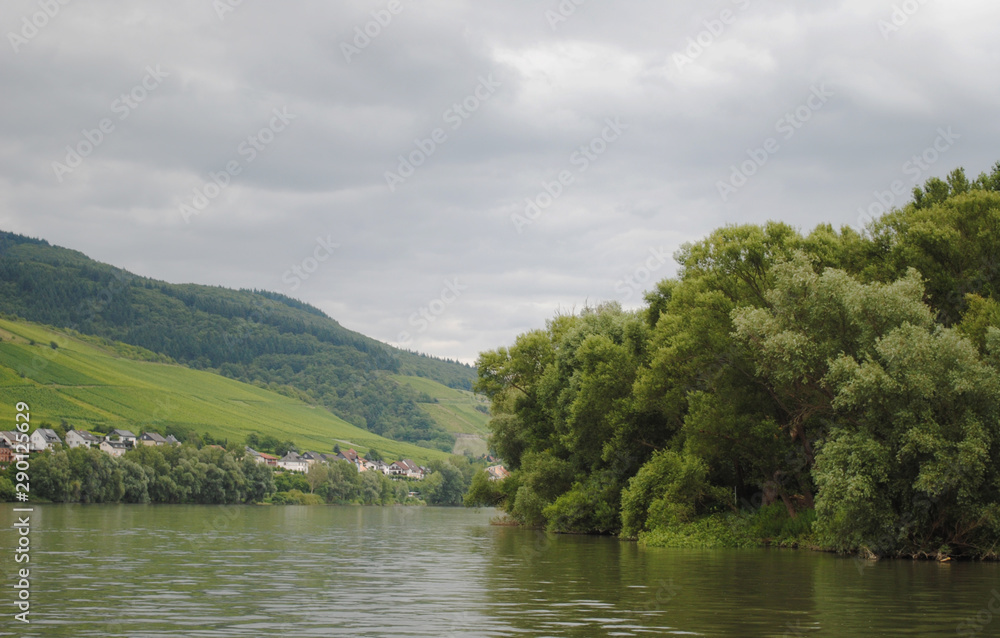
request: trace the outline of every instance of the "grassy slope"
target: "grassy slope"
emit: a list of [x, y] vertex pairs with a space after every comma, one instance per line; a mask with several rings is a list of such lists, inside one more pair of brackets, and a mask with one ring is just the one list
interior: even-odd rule
[[486, 438], [489, 434], [488, 422], [490, 417], [474, 408], [478, 405], [489, 406], [487, 401], [471, 392], [450, 388], [430, 379], [409, 376], [393, 375], [391, 378], [431, 397], [437, 399], [437, 403], [420, 403], [419, 406], [450, 433], [472, 435], [458, 438], [453, 453], [460, 454], [467, 450], [476, 456], [487, 453]]
[[[115, 347], [102, 347], [34, 324], [0, 320], [0, 402], [3, 406], [2, 423], [12, 424], [15, 402], [24, 401], [30, 404], [33, 426], [45, 421], [58, 424], [62, 418], [82, 430], [99, 423], [141, 431], [176, 424], [232, 441], [242, 441], [249, 432], [274, 435], [281, 440], [291, 440], [303, 448], [329, 452], [335, 443], [348, 444], [363, 452], [374, 446], [388, 458], [412, 458], [421, 462], [447, 456], [442, 453], [383, 438], [344, 422], [324, 409], [213, 374], [174, 365], [136, 361], [115, 355]], [[54, 350], [48, 345], [53, 340], [60, 346]]]
[[476, 405], [488, 406], [488, 402], [471, 392], [447, 387], [431, 379], [397, 375], [392, 375], [393, 379], [405, 384], [417, 391], [426, 393], [432, 398], [437, 399], [437, 403], [420, 403], [420, 407], [425, 410], [451, 433], [477, 434], [485, 436], [489, 434], [488, 426], [489, 416], [475, 409]]

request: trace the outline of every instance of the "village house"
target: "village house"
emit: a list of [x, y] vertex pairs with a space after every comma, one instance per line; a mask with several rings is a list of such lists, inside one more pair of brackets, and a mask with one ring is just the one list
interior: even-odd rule
[[120, 457], [133, 448], [131, 445], [121, 441], [111, 441], [106, 438], [99, 445], [99, 449], [113, 457]]
[[5, 468], [14, 461], [15, 452], [14, 451], [6, 439], [0, 439], [0, 468]]
[[395, 477], [396, 476], [405, 476], [406, 472], [406, 467], [397, 461], [387, 466], [385, 473], [386, 475]]
[[19, 433], [15, 431], [0, 431], [0, 441], [5, 441], [9, 447], [16, 450], [18, 443], [18, 439]]
[[353, 464], [360, 473], [368, 469], [365, 464], [365, 459], [359, 455], [354, 449], [349, 449], [345, 451], [342, 451], [336, 455], [335, 460], [345, 460]]
[[422, 468], [410, 459], [404, 459], [390, 464], [387, 474], [391, 476], [398, 476], [417, 479], [423, 479], [427, 472], [425, 468]]
[[277, 456], [261, 452], [257, 454], [259, 458], [258, 461], [272, 467], [277, 467], [278, 461], [281, 460]]
[[84, 430], [70, 430], [66, 435], [66, 444], [71, 448], [76, 448], [80, 447], [87, 448], [96, 448], [100, 446], [101, 439], [93, 434]]
[[489, 480], [494, 481], [498, 481], [507, 478], [511, 473], [501, 465], [494, 465], [486, 468]]
[[137, 439], [136, 435], [127, 430], [115, 429], [105, 436], [105, 441], [125, 443], [130, 448], [135, 446]]
[[38, 452], [53, 449], [55, 446], [60, 445], [62, 441], [51, 428], [38, 428], [30, 435], [30, 450]]
[[310, 467], [317, 463], [321, 463], [325, 462], [325, 457], [321, 454], [316, 452], [306, 451], [301, 456], [301, 458], [305, 459]]
[[309, 463], [298, 454], [294, 452], [290, 451], [283, 457], [277, 461], [277, 466], [290, 471], [301, 472], [305, 473], [308, 469]]
[[248, 457], [253, 459], [257, 463], [266, 465], [276, 467], [279, 460], [277, 456], [257, 451], [245, 445], [245, 452]]
[[172, 435], [168, 435], [165, 440], [167, 444], [174, 445], [180, 445], [180, 441], [175, 437]]
[[155, 432], [145, 432], [139, 437], [139, 441], [144, 445], [149, 446], [161, 446], [167, 444], [167, 439], [161, 435]]
[[430, 471], [426, 468], [418, 465], [413, 461], [409, 459], [403, 459], [402, 462], [408, 469], [407, 476], [410, 478], [423, 479], [428, 472]]
[[352, 449], [349, 449], [345, 451], [341, 451], [335, 456], [336, 460], [345, 460], [353, 463], [357, 462], [358, 455], [356, 451]]

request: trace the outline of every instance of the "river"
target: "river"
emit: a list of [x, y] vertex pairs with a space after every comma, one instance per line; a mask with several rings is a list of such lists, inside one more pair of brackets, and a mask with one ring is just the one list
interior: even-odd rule
[[0, 550], [5, 582], [0, 597], [0, 636], [80, 637], [379, 636], [624, 636], [683, 635], [741, 637], [1000, 636], [1000, 566], [991, 563], [867, 562], [807, 551], [773, 550], [724, 551], [647, 549], [611, 538], [548, 535], [541, 532], [488, 525], [494, 511], [439, 508], [34, 505], [30, 536], [30, 625], [14, 621], [16, 518], [10, 504], [0, 506]]

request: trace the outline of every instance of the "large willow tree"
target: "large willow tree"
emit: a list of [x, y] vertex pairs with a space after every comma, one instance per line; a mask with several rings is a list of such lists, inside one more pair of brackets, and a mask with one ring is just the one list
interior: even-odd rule
[[513, 345], [480, 355], [478, 389], [492, 401], [492, 445], [513, 473], [489, 493], [514, 520], [560, 531], [619, 534], [628, 537], [687, 524], [706, 515], [778, 507], [790, 519], [816, 511], [815, 538], [832, 549], [876, 553], [997, 555], [1000, 536], [1000, 377], [1000, 304], [995, 299], [1000, 281], [1000, 166], [970, 182], [960, 170], [915, 190], [914, 202], [873, 222], [863, 233], [821, 224], [806, 236], [782, 223], [725, 227], [678, 251], [679, 272], [647, 294], [645, 309], [629, 312], [612, 303], [553, 318], [544, 329], [522, 334]]

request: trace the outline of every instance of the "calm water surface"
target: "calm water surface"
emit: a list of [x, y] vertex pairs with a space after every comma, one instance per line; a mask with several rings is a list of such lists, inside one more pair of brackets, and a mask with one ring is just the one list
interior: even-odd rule
[[681, 635], [741, 637], [1000, 636], [1000, 598], [1000, 568], [995, 564], [888, 561], [872, 564], [804, 551], [718, 551], [645, 549], [609, 538], [553, 535], [488, 524], [492, 511], [433, 508], [142, 506], [35, 506], [32, 522], [31, 584], [32, 624], [13, 622], [13, 511], [6, 505], [0, 507], [0, 550], [4, 584], [0, 598], [0, 636], [90, 637], [367, 636], [624, 636]]

